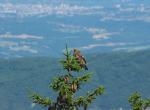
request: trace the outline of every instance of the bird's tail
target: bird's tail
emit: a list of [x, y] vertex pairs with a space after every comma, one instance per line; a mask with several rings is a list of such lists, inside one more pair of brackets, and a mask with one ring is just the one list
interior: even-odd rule
[[87, 70], [88, 70], [88, 68], [85, 64], [84, 69]]

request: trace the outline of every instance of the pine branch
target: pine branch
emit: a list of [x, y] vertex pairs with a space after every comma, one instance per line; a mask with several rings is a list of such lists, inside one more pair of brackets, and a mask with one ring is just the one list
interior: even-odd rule
[[77, 89], [80, 89], [81, 84], [88, 81], [91, 77], [91, 75], [92, 74], [88, 73], [83, 76], [75, 78], [73, 80], [71, 83], [77, 86]]
[[36, 93], [32, 93], [30, 97], [33, 101], [33, 103], [36, 103], [44, 106], [48, 106], [52, 104], [52, 100], [50, 98], [46, 97], [46, 98], [41, 96]]
[[75, 100], [75, 105], [79, 105], [79, 107], [82, 106], [86, 108], [86, 107], [90, 105], [93, 101], [94, 100], [96, 99], [96, 96], [101, 95], [104, 93], [104, 88], [105, 87], [101, 86], [99, 87], [90, 93], [86, 96], [85, 97], [81, 96]]
[[51, 87], [53, 90], [58, 91], [59, 91], [60, 87], [63, 85], [64, 81], [62, 77], [61, 76], [56, 78], [53, 80], [53, 82], [48, 86]]
[[134, 93], [130, 96], [128, 100], [132, 108], [132, 110], [146, 110], [149, 106], [150, 108], [150, 99], [142, 99], [141, 95], [137, 92]]
[[143, 103], [144, 107], [143, 105], [144, 110], [146, 110], [149, 106], [150, 108], [150, 99], [145, 99]]
[[84, 76], [78, 77], [73, 81], [76, 83], [86, 82], [91, 78], [91, 74], [89, 73], [85, 74]]
[[96, 99], [96, 97], [103, 94], [104, 92], [104, 88], [105, 87], [101, 86], [99, 87], [87, 95], [86, 99], [87, 103], [88, 106], [90, 103], [92, 103], [92, 101]]

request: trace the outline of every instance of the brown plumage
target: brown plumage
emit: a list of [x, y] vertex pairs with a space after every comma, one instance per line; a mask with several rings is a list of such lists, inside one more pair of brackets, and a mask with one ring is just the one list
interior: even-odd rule
[[85, 69], [86, 70], [88, 70], [87, 65], [87, 63], [84, 57], [78, 49], [74, 49], [73, 51], [73, 55], [79, 62], [81, 67]]

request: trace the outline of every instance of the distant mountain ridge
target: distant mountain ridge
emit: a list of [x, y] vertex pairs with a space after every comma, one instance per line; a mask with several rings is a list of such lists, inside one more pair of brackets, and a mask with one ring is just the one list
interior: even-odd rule
[[[89, 88], [93, 88], [101, 84], [105, 86], [107, 92], [103, 96], [98, 98], [91, 107], [98, 110], [101, 108], [103, 110], [117, 109], [121, 107], [124, 109], [129, 109], [129, 105], [127, 101], [128, 96], [133, 92], [137, 91], [141, 92], [144, 97], [150, 97], [149, 92], [150, 94], [150, 72], [149, 74], [150, 68], [150, 61], [149, 57], [150, 55], [150, 51], [140, 51], [136, 52], [116, 52], [112, 53], [94, 54], [86, 55], [88, 62], [89, 71], [93, 72], [93, 77], [89, 84], [90, 85], [83, 85], [84, 89], [80, 91], [83, 95], [85, 90]], [[40, 93], [44, 95], [51, 96], [55, 96], [55, 94], [49, 91], [48, 86], [49, 82], [55, 76], [59, 74], [63, 74], [63, 69], [58, 63], [59, 59], [52, 58], [48, 57], [39, 57], [35, 58], [30, 56], [29, 58], [8, 59], [8, 60], [4, 59], [0, 59], [0, 97], [1, 101], [0, 102], [0, 109], [5, 110], [41, 110], [41, 109], [45, 110], [44, 108], [40, 108], [36, 106], [32, 109], [31, 103], [27, 96], [28, 96], [28, 92], [29, 88]]]
[[150, 18], [149, 20], [150, 12], [150, 1], [142, 0], [143, 1], [135, 0], [113, 0], [109, 1], [105, 0], [60, 0], [0, 0], [0, 58], [13, 58], [33, 56], [37, 57], [40, 56], [54, 56], [60, 57], [61, 53], [64, 48], [64, 44], [67, 43], [70, 48], [77, 48], [85, 52], [91, 53], [94, 52], [109, 52], [122, 50], [126, 51], [130, 51], [150, 49], [150, 30]]

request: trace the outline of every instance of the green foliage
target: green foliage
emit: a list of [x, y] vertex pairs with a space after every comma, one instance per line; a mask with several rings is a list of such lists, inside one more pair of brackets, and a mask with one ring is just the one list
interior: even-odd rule
[[[97, 53], [85, 55], [88, 62], [88, 66], [90, 70], [94, 73], [91, 78], [89, 83], [84, 82], [84, 87], [81, 89], [79, 94], [84, 94], [85, 91], [95, 87], [102, 83], [107, 89], [107, 93], [93, 102], [89, 109], [91, 109], [95, 107], [99, 110], [99, 109], [114, 109], [116, 110], [121, 107], [126, 110], [130, 109], [127, 101], [127, 97], [135, 90], [137, 91], [141, 91], [144, 97], [148, 97], [150, 89], [148, 85], [150, 84], [150, 77], [149, 70], [150, 60], [149, 55], [150, 57], [150, 51], [140, 51], [127, 53], [120, 52], [100, 54]], [[0, 102], [1, 110], [42, 110], [46, 107], [39, 107], [35, 106], [32, 109], [29, 102], [26, 98], [29, 87], [34, 91], [36, 91], [40, 94], [44, 96], [53, 96], [52, 99], [56, 96], [55, 92], [54, 92], [48, 88], [47, 89], [47, 85], [54, 76], [57, 76], [56, 73], [62, 75], [64, 74], [58, 73], [63, 70], [59, 67], [61, 66], [58, 62], [61, 58], [45, 57], [29, 57], [25, 58], [9, 59], [0, 59], [0, 67], [1, 71], [0, 78], [0, 94], [1, 100]], [[79, 73], [75, 75], [80, 75]]]
[[[47, 110], [79, 110], [80, 107], [82, 107], [85, 109], [83, 110], [87, 110], [88, 106], [95, 100], [97, 96], [102, 95], [104, 92], [104, 87], [102, 86], [100, 86], [96, 89], [92, 91], [87, 93], [86, 96], [80, 96], [77, 98], [76, 99], [75, 94], [80, 88], [81, 90], [81, 85], [86, 82], [91, 78], [91, 74], [90, 73], [86, 73], [82, 76], [76, 76], [73, 74], [79, 73], [82, 71], [88, 69], [83, 67], [87, 66], [86, 65], [86, 61], [81, 63], [81, 61], [75, 56], [79, 56], [81, 59], [83, 56], [81, 57], [80, 56], [80, 54], [77, 55], [71, 53], [68, 49], [66, 45], [66, 50], [64, 53], [65, 57], [64, 59], [60, 61], [63, 66], [64, 70], [67, 70], [67, 74], [59, 76], [56, 77], [49, 86], [51, 88], [56, 92], [58, 93], [58, 97], [57, 97], [56, 101], [53, 101], [49, 98], [44, 98], [41, 96], [37, 94], [31, 94], [31, 97], [30, 97], [33, 101], [33, 103], [36, 103], [44, 106], [48, 106], [49, 109]], [[83, 59], [82, 58], [81, 60], [83, 61]]]
[[82, 70], [82, 69], [79, 63], [73, 55], [71, 55], [71, 51], [70, 53], [67, 47], [67, 46], [66, 44], [66, 49], [64, 53], [64, 56], [67, 57], [59, 62], [62, 63], [62, 64], [65, 70], [66, 69], [69, 73], [69, 71], [73, 71], [78, 72]]
[[81, 96], [75, 100], [75, 103], [76, 105], [85, 107], [89, 106], [89, 103], [90, 105], [95, 98], [96, 100], [96, 96], [101, 95], [104, 93], [104, 88], [105, 87], [101, 86], [99, 87], [90, 93], [87, 93], [87, 96], [83, 97], [84, 96]]
[[141, 95], [137, 92], [136, 92], [130, 96], [128, 100], [132, 108], [132, 110], [146, 110], [149, 106], [150, 108], [150, 99], [142, 99]]
[[36, 93], [31, 93], [31, 96], [30, 97], [33, 101], [33, 103], [37, 103], [41, 105], [46, 106], [53, 104], [52, 103], [51, 99], [47, 97], [45, 98]]

